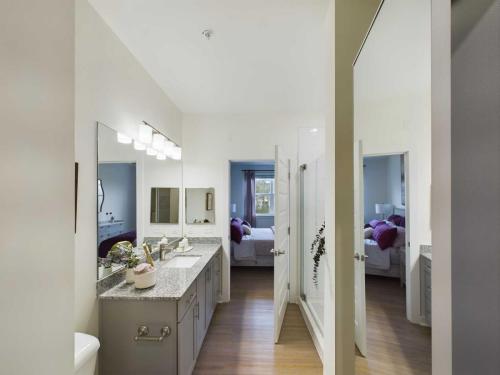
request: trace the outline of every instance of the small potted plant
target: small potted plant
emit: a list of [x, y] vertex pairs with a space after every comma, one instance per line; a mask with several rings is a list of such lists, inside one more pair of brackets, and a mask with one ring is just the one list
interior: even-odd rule
[[107, 258], [111, 260], [111, 263], [122, 264], [126, 265], [126, 283], [134, 283], [134, 277], [133, 268], [137, 266], [139, 262], [139, 259], [136, 255], [133, 250], [133, 245], [128, 241], [121, 241], [114, 244], [111, 249], [107, 254]]
[[313, 255], [313, 281], [315, 286], [318, 287], [318, 271], [320, 259], [326, 252], [325, 249], [325, 237], [324, 233], [325, 227], [325, 221], [323, 223], [315, 237], [314, 241], [312, 243], [310, 250]]
[[126, 254], [124, 259], [126, 264], [126, 284], [130, 284], [134, 283], [134, 268], [138, 265], [140, 260], [138, 256], [132, 251], [134, 250], [127, 250]]

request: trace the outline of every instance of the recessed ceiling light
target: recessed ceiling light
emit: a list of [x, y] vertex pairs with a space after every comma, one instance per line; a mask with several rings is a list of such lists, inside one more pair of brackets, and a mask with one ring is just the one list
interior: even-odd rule
[[311, 134], [312, 133], [314, 133], [318, 132], [318, 128], [314, 128], [310, 129]]

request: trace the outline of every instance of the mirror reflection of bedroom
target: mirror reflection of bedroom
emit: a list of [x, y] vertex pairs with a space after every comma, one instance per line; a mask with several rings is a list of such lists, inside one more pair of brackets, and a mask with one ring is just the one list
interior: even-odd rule
[[230, 218], [231, 284], [231, 301], [241, 301], [246, 313], [253, 313], [249, 310], [254, 310], [263, 318], [266, 311], [271, 316], [269, 320], [272, 325], [273, 298], [274, 256], [272, 251], [274, 247], [275, 179], [275, 161], [230, 162], [230, 191], [229, 214]]
[[[430, 372], [431, 356], [430, 327], [426, 327], [430, 322], [430, 311], [424, 312], [425, 322], [421, 325], [411, 323], [407, 318], [408, 302], [413, 298], [406, 289], [407, 278], [412, 278], [406, 269], [409, 239], [409, 210], [420, 209], [410, 205], [408, 192], [411, 188], [407, 177], [408, 169], [404, 167], [408, 154], [395, 154], [391, 155], [364, 156], [363, 161], [363, 193], [364, 201], [362, 205], [364, 221], [364, 248], [366, 307], [366, 356], [369, 361], [378, 360], [377, 367], [406, 374], [425, 374]], [[425, 277], [421, 277], [424, 283], [422, 296], [425, 296]], [[425, 272], [425, 266], [420, 269]]]

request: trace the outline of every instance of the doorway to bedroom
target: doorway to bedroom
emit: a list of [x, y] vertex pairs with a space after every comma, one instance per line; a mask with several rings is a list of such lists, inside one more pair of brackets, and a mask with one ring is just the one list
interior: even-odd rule
[[[407, 296], [406, 281], [412, 274], [406, 268], [410, 241], [409, 234], [409, 198], [408, 153], [370, 156], [363, 156], [360, 149], [361, 170], [359, 176], [360, 187], [357, 196], [358, 219], [355, 225], [361, 225], [357, 232], [362, 234], [356, 240], [357, 247], [354, 258], [362, 261], [356, 263], [356, 284], [357, 295], [363, 289], [364, 298], [356, 298], [356, 341], [358, 352], [356, 359], [358, 370], [365, 365], [381, 371], [387, 371], [389, 365], [400, 373], [430, 373], [431, 365], [431, 332], [429, 327], [411, 323], [407, 318], [408, 301], [412, 296]], [[411, 208], [418, 211], [418, 207]]]
[[275, 257], [272, 251], [274, 247], [275, 191], [275, 161], [239, 161], [230, 163], [230, 200], [229, 205], [230, 239], [231, 289], [232, 300], [235, 296], [234, 293], [249, 293], [252, 288], [244, 287], [238, 287], [239, 283], [246, 284], [261, 285], [254, 292], [267, 294], [270, 303], [269, 308], [273, 308], [273, 283], [274, 261]]

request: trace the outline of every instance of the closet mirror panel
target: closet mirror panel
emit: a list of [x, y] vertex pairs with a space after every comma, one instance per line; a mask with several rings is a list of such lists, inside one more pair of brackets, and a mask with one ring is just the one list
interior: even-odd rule
[[154, 252], [157, 248], [157, 243], [164, 234], [171, 243], [182, 236], [181, 212], [182, 170], [182, 162], [170, 159], [159, 160], [154, 156], [148, 155], [145, 150], [136, 150], [134, 144], [113, 129], [101, 123], [97, 123], [97, 195], [96, 199], [97, 213], [97, 278], [101, 279], [125, 268], [127, 256], [121, 251], [109, 251], [120, 242], [125, 241], [131, 242], [134, 253], [143, 256], [142, 244], [145, 240], [152, 245]]
[[215, 224], [215, 188], [185, 188], [186, 204], [186, 224]]

